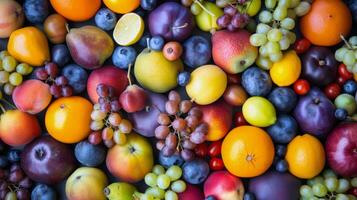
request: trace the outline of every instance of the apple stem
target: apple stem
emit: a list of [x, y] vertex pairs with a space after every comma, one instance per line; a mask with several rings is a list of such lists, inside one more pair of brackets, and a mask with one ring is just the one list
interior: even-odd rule
[[351, 46], [342, 34], [340, 34], [340, 37], [344, 42], [348, 48], [348, 49], [353, 50], [352, 46]]
[[172, 29], [180, 29], [184, 28], [188, 26], [188, 25], [187, 21], [185, 24], [180, 26], [172, 27]]
[[214, 14], [204, 7], [199, 0], [195, 0], [194, 3], [196, 3], [206, 12], [210, 15], [212, 16], [210, 17], [215, 17], [215, 14]]
[[319, 66], [322, 66], [326, 64], [324, 60], [319, 60], [318, 62]]
[[147, 45], [148, 50], [149, 48], [149, 51], [151, 51], [150, 44], [150, 38], [148, 38], [146, 39]]
[[132, 64], [129, 64], [127, 76], [129, 83], [130, 87], [132, 85], [131, 78], [130, 76]]

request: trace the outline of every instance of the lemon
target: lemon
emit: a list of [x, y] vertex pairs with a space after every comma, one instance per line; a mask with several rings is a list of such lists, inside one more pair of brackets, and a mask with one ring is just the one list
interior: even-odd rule
[[284, 52], [283, 58], [279, 61], [274, 63], [271, 69], [270, 70], [270, 75], [272, 79], [273, 82], [277, 85], [281, 87], [284, 86], [288, 86], [292, 84], [299, 78], [301, 71], [301, 62], [298, 56], [294, 50], [292, 50], [285, 53]]
[[141, 37], [143, 35], [144, 29], [144, 22], [143, 20], [138, 14], [134, 13], [128, 13], [124, 15], [118, 20], [118, 21], [113, 32], [113, 37], [116, 42], [120, 45], [124, 46], [128, 46], [133, 44], [137, 42]]
[[252, 125], [260, 127], [266, 127], [271, 125], [275, 123], [276, 119], [276, 112], [274, 107], [271, 102], [266, 99], [262, 97], [256, 96], [252, 97], [250, 97], [243, 105], [242, 110], [244, 118]]

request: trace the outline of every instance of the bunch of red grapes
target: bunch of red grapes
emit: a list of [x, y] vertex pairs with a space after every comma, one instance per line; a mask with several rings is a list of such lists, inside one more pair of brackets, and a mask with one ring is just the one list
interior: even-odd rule
[[175, 91], [171, 91], [168, 96], [168, 100], [165, 105], [165, 112], [160, 113], [157, 120], [160, 125], [155, 129], [155, 136], [158, 140], [156, 144], [157, 149], [161, 151], [164, 156], [170, 156], [176, 153], [180, 153], [182, 158], [187, 161], [194, 159], [195, 155], [194, 150], [197, 145], [203, 143], [206, 139], [206, 135], [208, 131], [208, 127], [206, 123], [201, 122], [202, 115], [202, 111], [198, 107], [194, 107], [191, 101], [187, 100], [181, 100], [179, 93]]
[[235, 31], [241, 28], [243, 28], [249, 23], [250, 19], [249, 15], [245, 13], [240, 13], [236, 7], [231, 5], [229, 5], [224, 8], [224, 14], [220, 17], [217, 20], [217, 25], [230, 31]]
[[68, 80], [64, 75], [58, 76], [59, 72], [59, 70], [57, 64], [52, 62], [49, 62], [43, 67], [36, 70], [35, 73], [36, 78], [43, 81], [49, 85], [50, 85], [50, 93], [56, 98], [72, 96], [73, 94], [73, 89], [71, 85], [69, 85]]

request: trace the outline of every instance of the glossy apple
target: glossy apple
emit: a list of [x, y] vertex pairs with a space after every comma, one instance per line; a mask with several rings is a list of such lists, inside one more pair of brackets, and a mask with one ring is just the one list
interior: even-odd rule
[[204, 195], [200, 189], [196, 186], [189, 184], [187, 184], [186, 190], [183, 192], [178, 194], [179, 198], [179, 200], [202, 200], [204, 199]]
[[357, 177], [357, 122], [349, 122], [347, 123], [342, 123], [335, 127], [332, 131], [328, 136], [325, 144], [328, 164], [337, 173], [342, 176], [351, 177]]
[[243, 199], [244, 191], [244, 186], [241, 180], [237, 177], [231, 174], [227, 171], [218, 171], [211, 174], [210, 175], [206, 180], [204, 184], [204, 192], [206, 199], [209, 195], [214, 197], [218, 200], [241, 200]]

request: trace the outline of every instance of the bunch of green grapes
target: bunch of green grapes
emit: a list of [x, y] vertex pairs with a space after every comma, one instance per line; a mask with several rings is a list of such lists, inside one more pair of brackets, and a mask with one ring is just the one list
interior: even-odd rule
[[11, 95], [16, 86], [19, 86], [23, 81], [23, 76], [27, 75], [31, 73], [33, 69], [32, 67], [25, 63], [18, 63], [16, 59], [10, 55], [7, 51], [1, 51], [0, 54], [0, 83], [3, 87], [4, 93], [8, 95]]
[[145, 179], [145, 184], [149, 186], [144, 193], [136, 193], [134, 194], [138, 199], [143, 200], [159, 200], [163, 199], [168, 200], [178, 200], [178, 193], [184, 192], [186, 189], [186, 183], [180, 179], [182, 175], [182, 169], [178, 166], [174, 165], [169, 168], [165, 171], [164, 167], [160, 165], [155, 165], [151, 173], [146, 174]]
[[306, 185], [301, 185], [300, 190], [301, 200], [317, 200], [321, 199], [328, 200], [357, 200], [357, 198], [353, 195], [345, 193], [350, 189], [351, 186], [356, 187], [357, 185], [357, 178], [353, 178], [350, 180], [343, 178], [339, 179], [335, 173], [332, 170], [328, 169], [324, 171], [322, 176], [318, 176], [308, 180]]
[[310, 9], [311, 5], [307, 1], [293, 0], [265, 0], [265, 5], [267, 9], [260, 12], [258, 17], [260, 22], [257, 26], [255, 34], [251, 35], [250, 39], [250, 43], [254, 46], [259, 47], [259, 56], [256, 62], [257, 65], [262, 68], [267, 70], [271, 68], [274, 62], [277, 62], [281, 60], [283, 56], [283, 51], [289, 49], [290, 45], [294, 43], [296, 39], [296, 36], [294, 31], [295, 25], [295, 20], [296, 16], [302, 16], [306, 14]]
[[352, 73], [357, 73], [357, 36], [353, 36], [347, 41], [343, 38], [345, 45], [338, 49], [335, 53], [335, 57], [337, 61], [342, 62], [347, 66], [347, 70]]

